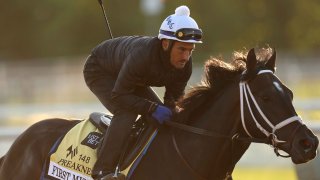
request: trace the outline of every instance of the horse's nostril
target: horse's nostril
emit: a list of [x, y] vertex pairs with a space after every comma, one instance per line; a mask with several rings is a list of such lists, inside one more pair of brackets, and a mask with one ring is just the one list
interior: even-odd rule
[[303, 147], [304, 150], [306, 154], [307, 153], [311, 150], [312, 150], [313, 146], [313, 143], [307, 139], [303, 139], [302, 141], [301, 139], [299, 143], [301, 147]]

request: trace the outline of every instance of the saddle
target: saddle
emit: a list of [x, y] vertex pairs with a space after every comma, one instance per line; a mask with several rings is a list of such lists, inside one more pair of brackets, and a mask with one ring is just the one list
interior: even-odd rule
[[[139, 154], [144, 148], [147, 143], [150, 139], [150, 136], [155, 132], [156, 128], [153, 126], [149, 125], [142, 115], [141, 117], [137, 119], [132, 128], [129, 139], [128, 140], [126, 148], [124, 150], [121, 155], [119, 167], [121, 171], [127, 169], [137, 157]], [[92, 112], [89, 117], [89, 121], [95, 126], [103, 133], [105, 133], [112, 119], [112, 117], [113, 116], [98, 112]]]

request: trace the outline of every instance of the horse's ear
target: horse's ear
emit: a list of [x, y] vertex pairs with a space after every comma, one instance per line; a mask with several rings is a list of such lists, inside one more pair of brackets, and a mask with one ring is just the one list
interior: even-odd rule
[[246, 68], [247, 66], [247, 71], [250, 72], [255, 71], [257, 63], [256, 55], [253, 47], [248, 53], [247, 57]]
[[267, 66], [265, 67], [273, 71], [274, 73], [275, 71], [275, 67], [276, 53], [275, 49], [274, 48], [272, 56], [270, 58], [267, 62], [265, 66]]

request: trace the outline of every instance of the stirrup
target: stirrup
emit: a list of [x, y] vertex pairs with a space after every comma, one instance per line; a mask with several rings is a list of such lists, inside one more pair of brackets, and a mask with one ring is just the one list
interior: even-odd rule
[[[119, 166], [117, 166], [114, 172], [110, 172], [108, 173], [100, 171], [98, 175], [96, 176], [98, 177], [93, 179], [95, 180], [125, 180], [126, 176], [119, 171]], [[107, 174], [104, 174], [105, 173]]]
[[[121, 173], [119, 166], [120, 165], [118, 165], [115, 170], [115, 172], [114, 172], [112, 177], [116, 179], [113, 180], [125, 180], [125, 175]], [[110, 179], [105, 179], [108, 180]], [[111, 178], [110, 180], [112, 180]]]

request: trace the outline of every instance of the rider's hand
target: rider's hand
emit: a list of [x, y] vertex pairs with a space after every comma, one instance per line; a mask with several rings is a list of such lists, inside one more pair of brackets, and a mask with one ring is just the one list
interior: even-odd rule
[[172, 115], [172, 111], [168, 108], [162, 105], [157, 105], [156, 109], [155, 110], [152, 114], [152, 117], [157, 120], [160, 124], [162, 124], [166, 121], [172, 120], [171, 119]]

